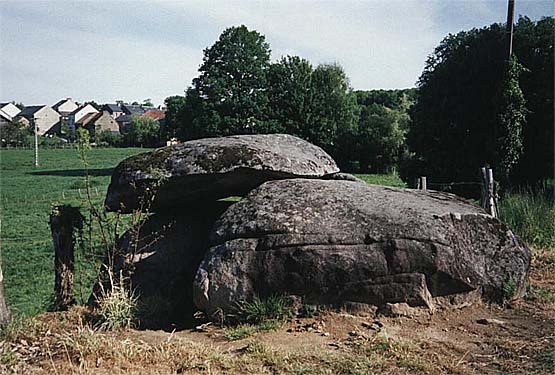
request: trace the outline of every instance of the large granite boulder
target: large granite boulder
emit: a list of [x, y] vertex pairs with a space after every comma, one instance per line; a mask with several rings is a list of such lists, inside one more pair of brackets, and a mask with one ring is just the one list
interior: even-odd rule
[[400, 302], [433, 308], [434, 298], [480, 292], [486, 299], [498, 301], [508, 297], [519, 296], [523, 292], [530, 261], [530, 251], [503, 223], [489, 216], [479, 207], [450, 194], [375, 186], [355, 181], [290, 179], [266, 182], [230, 208], [218, 219], [211, 234], [210, 247], [197, 271], [193, 292], [196, 305], [210, 315], [219, 309], [230, 313], [238, 301], [278, 294], [302, 296], [308, 303], [333, 304], [349, 302], [377, 305]]
[[307, 178], [318, 178], [339, 172], [337, 165], [331, 157], [320, 148], [294, 136], [282, 134], [270, 134], [268, 135], [243, 135], [195, 140], [130, 157], [121, 162], [114, 171], [108, 190], [105, 203], [108, 210], [129, 213], [135, 209], [147, 207], [152, 211], [171, 211], [176, 207], [201, 200], [210, 201], [231, 196], [241, 196], [268, 180], [302, 177]]
[[110, 289], [110, 277], [106, 271], [111, 267], [113, 278], [126, 277], [130, 287], [138, 298], [138, 315], [140, 326], [148, 328], [162, 328], [186, 324], [192, 320], [195, 309], [192, 297], [192, 289], [193, 281], [199, 265], [208, 247], [209, 234], [215, 221], [233, 202], [221, 202], [205, 203], [201, 206], [190, 206], [179, 214], [154, 214], [122, 235], [118, 240], [116, 253], [101, 269], [101, 282], [105, 285], [96, 284], [90, 302], [95, 305], [102, 289], [106, 290]]

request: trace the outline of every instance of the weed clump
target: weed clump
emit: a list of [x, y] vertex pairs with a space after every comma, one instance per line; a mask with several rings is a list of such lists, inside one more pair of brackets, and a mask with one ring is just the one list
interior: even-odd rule
[[119, 281], [115, 281], [112, 273], [109, 270], [110, 282], [110, 286], [109, 291], [102, 287], [98, 301], [98, 308], [97, 312], [99, 317], [99, 324], [100, 328], [108, 330], [114, 329], [135, 327], [138, 302], [138, 298], [125, 282], [125, 278], [120, 274]]

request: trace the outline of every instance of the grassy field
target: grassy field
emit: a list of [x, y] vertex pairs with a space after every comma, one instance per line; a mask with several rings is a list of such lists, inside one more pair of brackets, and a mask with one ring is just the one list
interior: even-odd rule
[[[53, 248], [48, 219], [53, 204], [69, 204], [86, 208], [84, 170], [76, 149], [44, 149], [40, 155], [40, 167], [34, 168], [33, 150], [0, 150], [0, 182], [1, 240], [5, 286], [9, 305], [16, 312], [27, 314], [35, 314], [46, 310], [52, 300], [54, 272], [53, 259]], [[113, 167], [123, 159], [129, 156], [147, 150], [134, 148], [122, 149], [95, 149], [89, 152], [91, 183], [95, 201], [99, 204], [104, 198]], [[80, 253], [76, 275], [76, 293], [79, 299], [86, 299], [90, 291], [90, 283], [97, 270], [98, 257], [85, 257]], [[397, 176], [372, 175], [358, 175], [369, 183], [396, 186], [405, 186]]]
[[[4, 278], [8, 302], [13, 311], [28, 314], [33, 314], [46, 310], [52, 299], [54, 270], [53, 259], [53, 247], [48, 220], [52, 205], [58, 203], [71, 204], [76, 206], [87, 207], [85, 200], [85, 188], [83, 164], [79, 158], [77, 151], [73, 149], [43, 149], [40, 154], [40, 167], [34, 168], [34, 155], [32, 150], [0, 150], [0, 184], [1, 238]], [[94, 199], [99, 202], [103, 199], [109, 182], [112, 168], [122, 159], [145, 150], [136, 148], [97, 149], [90, 152], [91, 183]], [[80, 285], [90, 285], [90, 280], [82, 275], [94, 275], [95, 268], [93, 259], [84, 259], [78, 264], [82, 268], [77, 277], [77, 295], [82, 294], [85, 299], [89, 291]]]

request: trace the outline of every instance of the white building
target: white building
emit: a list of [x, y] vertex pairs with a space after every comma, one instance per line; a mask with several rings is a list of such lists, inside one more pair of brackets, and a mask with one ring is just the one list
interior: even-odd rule
[[50, 107], [45, 105], [40, 105], [36, 106], [28, 106], [17, 115], [18, 118], [21, 117], [27, 120], [32, 127], [37, 126], [37, 132], [39, 135], [52, 134], [58, 134], [60, 131], [60, 114]]

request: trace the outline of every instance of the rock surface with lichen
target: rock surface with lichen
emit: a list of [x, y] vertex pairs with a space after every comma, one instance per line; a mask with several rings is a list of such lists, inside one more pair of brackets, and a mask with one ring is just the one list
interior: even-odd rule
[[500, 221], [487, 215], [481, 208], [453, 195], [431, 191], [427, 192], [369, 185], [354, 181], [290, 179], [266, 182], [230, 208], [215, 223], [210, 239], [210, 247], [197, 272], [193, 290], [196, 305], [210, 315], [219, 309], [230, 313], [238, 301], [251, 299], [255, 295], [266, 297], [274, 294], [302, 296], [308, 303], [336, 305], [347, 301], [381, 306], [390, 303], [406, 303], [412, 306], [426, 306], [432, 310], [435, 297], [454, 296], [479, 290], [485, 299], [497, 301], [522, 295], [530, 260], [530, 250]]
[[126, 159], [117, 166], [112, 176], [105, 203], [108, 210], [128, 213], [134, 210], [147, 207], [152, 211], [167, 211], [192, 202], [203, 201], [211, 201], [231, 196], [241, 196], [263, 183], [270, 180], [301, 177], [306, 178], [320, 178], [340, 172], [335, 161], [319, 147], [294, 136], [282, 134], [269, 134], [267, 135], [242, 135], [194, 140], [144, 153]]

